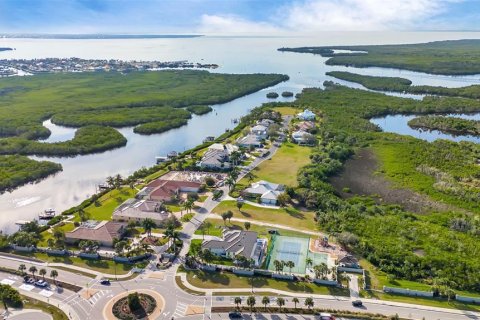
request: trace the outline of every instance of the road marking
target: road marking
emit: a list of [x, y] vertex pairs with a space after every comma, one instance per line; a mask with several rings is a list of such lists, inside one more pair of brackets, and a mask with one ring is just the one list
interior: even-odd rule
[[184, 316], [186, 311], [188, 307], [188, 305], [183, 303], [178, 302], [176, 306], [176, 310], [173, 316], [176, 317], [182, 317]]
[[41, 295], [48, 298], [49, 297], [51, 297], [54, 293], [52, 291], [48, 290], [44, 290], [46, 289], [42, 290], [38, 293]]
[[14, 280], [8, 279], [4, 279], [0, 281], [1, 284], [8, 285], [12, 285], [16, 282]]
[[31, 291], [35, 288], [34, 287], [33, 285], [23, 284], [19, 287], [19, 288], [26, 291]]

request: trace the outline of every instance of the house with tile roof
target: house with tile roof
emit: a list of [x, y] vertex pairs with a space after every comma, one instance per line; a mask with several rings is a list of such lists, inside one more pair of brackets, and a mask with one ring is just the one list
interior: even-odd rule
[[258, 232], [238, 230], [229, 230], [227, 229], [223, 231], [222, 238], [206, 240], [202, 242], [202, 250], [207, 249], [215, 255], [232, 259], [238, 256], [242, 256], [248, 259], [248, 260], [253, 259], [254, 264], [256, 267], [260, 266], [267, 246], [266, 243], [266, 239], [258, 239]]
[[249, 188], [245, 189], [243, 193], [248, 197], [256, 197], [254, 198], [260, 197], [260, 201], [264, 204], [275, 205], [277, 204], [277, 200], [279, 195], [284, 192], [285, 189], [283, 185], [273, 183], [262, 180], [251, 184]]
[[83, 240], [95, 241], [99, 242], [101, 246], [112, 247], [115, 240], [119, 240], [122, 239], [126, 231], [127, 224], [126, 223], [110, 221], [93, 221], [91, 220], [83, 223], [72, 231], [65, 233], [65, 242], [71, 244], [75, 244]]
[[160, 178], [151, 182], [145, 187], [137, 193], [136, 198], [139, 199], [145, 199], [153, 201], [162, 202], [170, 202], [173, 198], [177, 196], [183, 192], [199, 192], [202, 183], [196, 182], [187, 181], [165, 180]]
[[160, 202], [142, 199], [143, 200], [135, 199], [128, 199], [118, 207], [117, 207], [113, 213], [112, 218], [113, 221], [122, 222], [128, 222], [133, 221], [139, 223], [148, 218], [154, 221], [158, 225], [160, 225], [171, 216], [169, 213], [161, 209], [162, 207]]

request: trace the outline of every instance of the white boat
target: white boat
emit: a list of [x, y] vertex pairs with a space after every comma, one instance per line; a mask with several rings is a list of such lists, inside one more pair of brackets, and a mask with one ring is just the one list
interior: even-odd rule
[[166, 162], [168, 159], [168, 157], [162, 156], [158, 156], [154, 159], [156, 159], [156, 163], [158, 164], [164, 162]]
[[44, 210], [44, 212], [39, 214], [39, 218], [47, 220], [48, 219], [53, 219], [51, 218], [55, 217], [55, 210], [51, 208]]

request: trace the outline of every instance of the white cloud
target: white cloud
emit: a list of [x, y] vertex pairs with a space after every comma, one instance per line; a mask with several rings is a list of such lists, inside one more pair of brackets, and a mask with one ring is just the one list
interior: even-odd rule
[[297, 0], [293, 3], [275, 9], [269, 22], [259, 22], [247, 20], [238, 16], [226, 15], [203, 15], [201, 21], [200, 32], [209, 33], [259, 33], [296, 32], [337, 31], [364, 31], [387, 30], [408, 30], [428, 26], [428, 20], [434, 18], [447, 9], [447, 5], [453, 2], [461, 2], [465, 0]]
[[261, 34], [276, 33], [280, 31], [278, 27], [266, 22], [256, 22], [244, 19], [234, 15], [202, 15], [200, 29], [199, 27], [199, 32], [206, 33], [239, 34], [254, 33]]
[[308, 0], [301, 3], [298, 3], [289, 8], [289, 12], [286, 18], [286, 27], [297, 31], [304, 30], [310, 31], [327, 30], [344, 30], [346, 31], [379, 30], [391, 29], [396, 30], [409, 29], [418, 25], [442, 12], [449, 0]]

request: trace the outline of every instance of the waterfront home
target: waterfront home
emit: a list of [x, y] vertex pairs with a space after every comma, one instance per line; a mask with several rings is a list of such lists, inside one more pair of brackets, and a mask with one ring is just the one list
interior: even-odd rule
[[226, 170], [231, 168], [230, 157], [233, 152], [237, 152], [239, 150], [238, 146], [230, 144], [221, 144], [217, 143], [211, 145], [202, 157], [202, 158], [198, 163], [197, 161], [197, 166], [203, 169]]
[[258, 239], [258, 232], [238, 230], [231, 230], [225, 229], [222, 234], [222, 239], [212, 239], [203, 241], [202, 246], [202, 250], [208, 250], [217, 256], [233, 259], [238, 256], [242, 256], [249, 260], [252, 259], [255, 267], [260, 266], [267, 246], [266, 239]]
[[245, 148], [258, 148], [263, 146], [262, 140], [258, 138], [260, 137], [252, 134], [250, 134], [238, 139], [237, 142], [236, 142], [238, 146]]
[[243, 191], [243, 194], [249, 197], [259, 198], [261, 203], [271, 205], [276, 205], [278, 197], [285, 189], [283, 185], [277, 184], [262, 180], [251, 184], [251, 186]]
[[75, 244], [83, 240], [97, 241], [102, 246], [108, 247], [112, 247], [115, 240], [121, 240], [125, 234], [127, 224], [125, 223], [110, 221], [93, 221], [91, 220], [83, 223], [72, 231], [65, 233], [65, 242], [71, 244]]
[[159, 202], [171, 202], [173, 198], [178, 198], [181, 193], [199, 192], [202, 183], [196, 182], [187, 181], [165, 180], [160, 178], [151, 182], [145, 187], [138, 192], [136, 196], [137, 199], [144, 199]]
[[304, 111], [297, 114], [297, 118], [301, 120], [308, 121], [315, 120], [316, 116], [315, 113], [314, 113], [308, 109], [305, 109]]
[[276, 122], [270, 119], [260, 119], [262, 120], [258, 120], [256, 124], [268, 128], [273, 124]]
[[117, 207], [113, 213], [112, 218], [113, 221], [124, 222], [135, 221], [133, 222], [139, 223], [148, 218], [154, 221], [157, 225], [161, 225], [164, 221], [170, 217], [170, 214], [162, 209], [162, 204], [158, 202], [148, 200], [128, 199], [118, 207]]
[[311, 143], [311, 142], [314, 138], [314, 136], [306, 131], [299, 130], [294, 132], [293, 132], [291, 136], [293, 141], [298, 144], [302, 145], [306, 145]]
[[296, 129], [297, 127], [298, 131], [303, 131], [307, 132], [315, 128], [315, 123], [312, 121], [302, 121], [296, 124]]
[[253, 135], [257, 136], [259, 140], [266, 139], [268, 136], [268, 132], [267, 134], [268, 128], [268, 127], [261, 125], [257, 125], [253, 127], [252, 127], [250, 131]]

